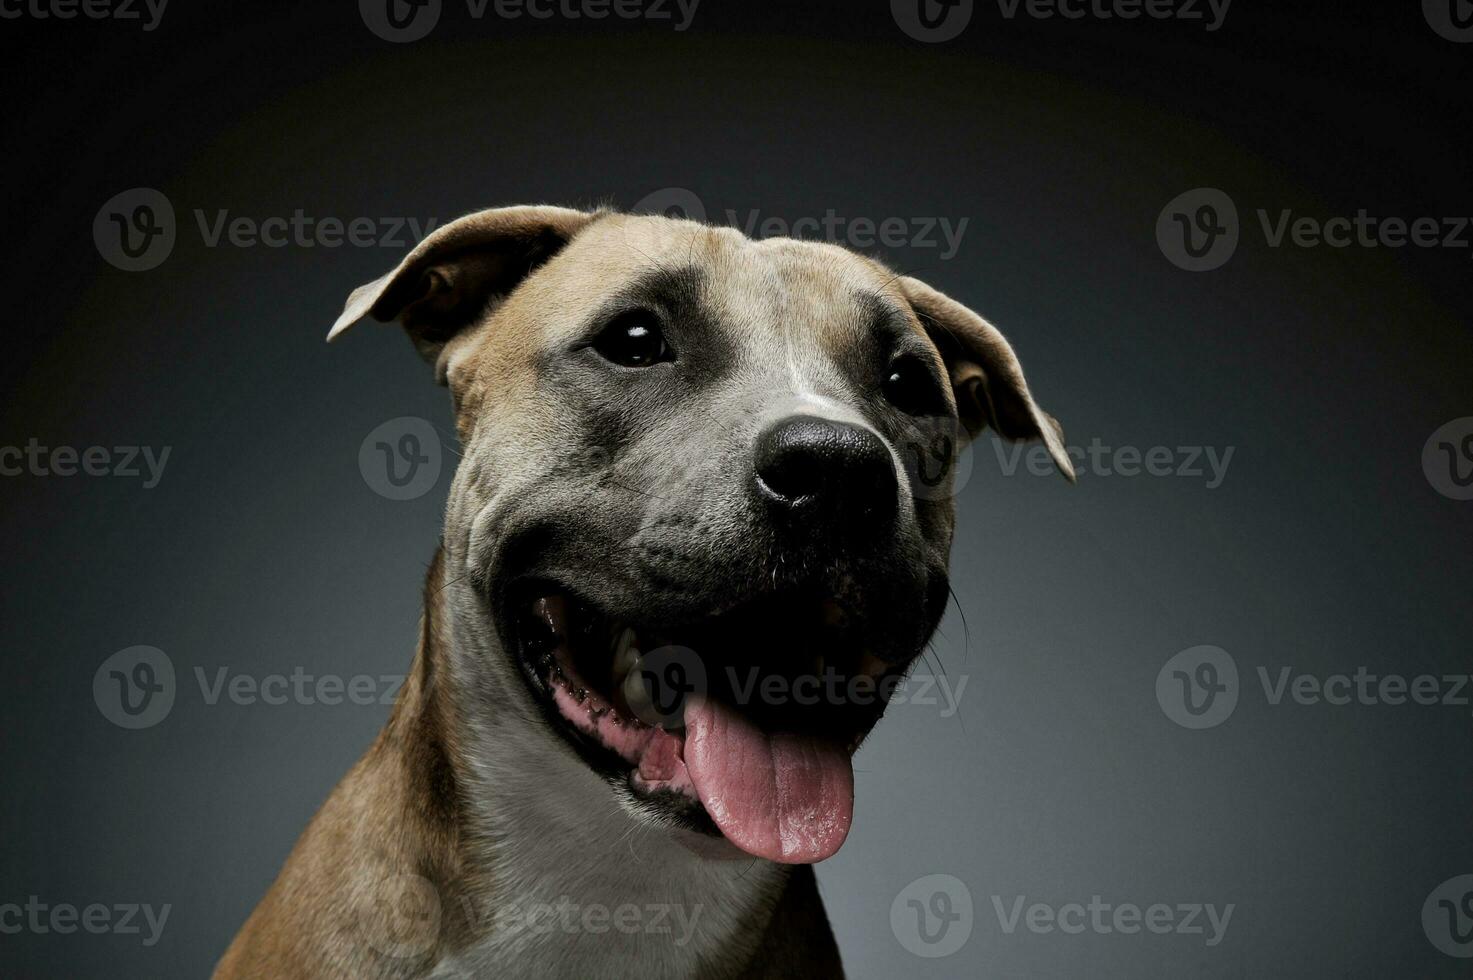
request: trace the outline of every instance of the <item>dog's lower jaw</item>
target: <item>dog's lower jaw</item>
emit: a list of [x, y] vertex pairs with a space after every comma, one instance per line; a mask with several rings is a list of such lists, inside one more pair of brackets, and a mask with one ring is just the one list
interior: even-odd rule
[[609, 786], [570, 752], [550, 751], [535, 711], [511, 697], [514, 664], [500, 653], [482, 601], [440, 552], [430, 568], [419, 652], [390, 719], [374, 744], [328, 799], [297, 844], [280, 875], [219, 963], [215, 977], [698, 976], [702, 977], [841, 976], [839, 959], [809, 866], [790, 868], [763, 861], [710, 859], [695, 835], [650, 824], [625, 809]]

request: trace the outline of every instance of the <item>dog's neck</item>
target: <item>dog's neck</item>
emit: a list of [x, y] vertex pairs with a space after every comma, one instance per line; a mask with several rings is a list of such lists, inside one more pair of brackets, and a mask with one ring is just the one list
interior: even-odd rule
[[788, 882], [787, 868], [757, 859], [734, 860], [704, 835], [657, 825], [625, 808], [609, 785], [562, 743], [517, 685], [523, 685], [466, 577], [447, 569], [444, 553], [436, 557], [428, 578], [421, 642], [411, 681], [385, 732], [414, 733], [401, 741], [403, 751], [421, 755], [405, 769], [419, 772], [420, 812], [443, 815], [443, 854], [428, 862], [453, 878], [442, 886], [442, 928], [450, 938], [447, 962], [460, 971], [505, 964], [510, 956], [531, 975], [540, 955], [561, 975], [593, 975], [615, 955], [641, 975], [687, 974], [716, 962], [740, 964], [749, 958]]

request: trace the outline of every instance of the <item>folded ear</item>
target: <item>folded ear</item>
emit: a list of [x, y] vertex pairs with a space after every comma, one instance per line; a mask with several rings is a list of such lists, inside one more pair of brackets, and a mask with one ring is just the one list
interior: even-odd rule
[[326, 336], [330, 342], [366, 315], [379, 321], [400, 320], [423, 357], [437, 367], [437, 381], [446, 383], [441, 355], [448, 341], [460, 330], [480, 320], [498, 302], [506, 297], [528, 274], [563, 248], [577, 233], [602, 214], [549, 206], [522, 206], [486, 210], [468, 215], [435, 230], [416, 246], [398, 266], [380, 278], [355, 289], [348, 298], [343, 311]]
[[1010, 440], [1042, 439], [1060, 472], [1073, 483], [1076, 478], [1059, 423], [1036, 405], [1014, 350], [999, 331], [975, 312], [918, 280], [903, 276], [898, 282], [927, 333], [940, 352], [950, 374], [960, 419], [973, 439], [990, 424], [1000, 437]]

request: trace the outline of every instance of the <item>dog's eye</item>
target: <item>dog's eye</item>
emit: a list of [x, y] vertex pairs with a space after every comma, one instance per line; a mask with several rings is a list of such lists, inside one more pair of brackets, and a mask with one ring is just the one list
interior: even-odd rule
[[944, 411], [945, 404], [932, 373], [921, 359], [913, 355], [902, 355], [892, 362], [887, 370], [883, 385], [884, 396], [895, 406], [908, 414], [915, 415], [935, 414]]
[[601, 331], [593, 343], [594, 349], [605, 359], [625, 367], [647, 367], [664, 360], [671, 359], [670, 351], [658, 323], [652, 314], [640, 311], [619, 316]]

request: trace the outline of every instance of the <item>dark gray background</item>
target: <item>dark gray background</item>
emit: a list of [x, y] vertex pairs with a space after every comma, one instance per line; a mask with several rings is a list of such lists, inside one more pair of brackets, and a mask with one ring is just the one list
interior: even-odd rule
[[[0, 976], [205, 976], [330, 788], [373, 738], [386, 707], [204, 704], [192, 672], [377, 675], [405, 670], [447, 483], [409, 503], [379, 497], [359, 474], [358, 447], [372, 428], [397, 415], [429, 418], [452, 444], [448, 401], [397, 331], [365, 327], [329, 349], [321, 341], [348, 290], [397, 262], [398, 248], [205, 248], [192, 213], [430, 218], [506, 203], [624, 204], [671, 185], [695, 191], [711, 213], [969, 218], [958, 256], [901, 247], [880, 254], [972, 304], [1010, 333], [1040, 399], [1078, 445], [1237, 447], [1221, 488], [1191, 478], [1003, 476], [988, 442], [964, 491], [952, 570], [966, 628], [953, 608], [935, 650], [952, 682], [968, 677], [959, 715], [900, 705], [859, 757], [855, 833], [818, 876], [848, 968], [855, 977], [1351, 977], [1467, 975], [1423, 936], [1421, 903], [1441, 881], [1473, 871], [1468, 707], [1269, 705], [1253, 671], [1468, 673], [1473, 505], [1436, 494], [1421, 468], [1422, 445], [1444, 422], [1470, 415], [1470, 250], [1268, 249], [1252, 212], [1468, 216], [1469, 47], [1438, 38], [1414, 1], [1351, 14], [1341, 5], [1236, 3], [1217, 33], [1192, 23], [1007, 20], [983, 3], [960, 39], [931, 46], [905, 36], [882, 0], [781, 4], [704, 0], [689, 32], [653, 24], [472, 20], [452, 1], [428, 40], [393, 46], [368, 32], [353, 5], [175, 3], [153, 33], [117, 22], [2, 20], [7, 248], [0, 444], [172, 446], [163, 482], [81, 477], [0, 477], [0, 543], [4, 553], [0, 902], [172, 904], [160, 943], [144, 949], [135, 935], [0, 935]], [[1225, 942], [1208, 949], [1201, 936], [1005, 934], [992, 906], [1031, 901], [1235, 904]], [[1199, 185], [1226, 190], [1243, 214], [1243, 242], [1229, 264], [1209, 274], [1180, 272], [1156, 247], [1155, 221], [1168, 200]], [[140, 732], [115, 728], [93, 704], [92, 676], [106, 656], [137, 643], [166, 650], [180, 675], [178, 700], [165, 722]], [[161, 189], [178, 212], [179, 243], [160, 268], [125, 274], [98, 256], [91, 221], [108, 197], [138, 185]], [[1157, 705], [1154, 680], [1168, 657], [1202, 643], [1229, 650], [1244, 678], [1237, 712], [1220, 728], [1188, 732]], [[971, 940], [950, 958], [915, 958], [891, 932], [890, 902], [910, 881], [937, 872], [964, 881], [976, 906]]]

